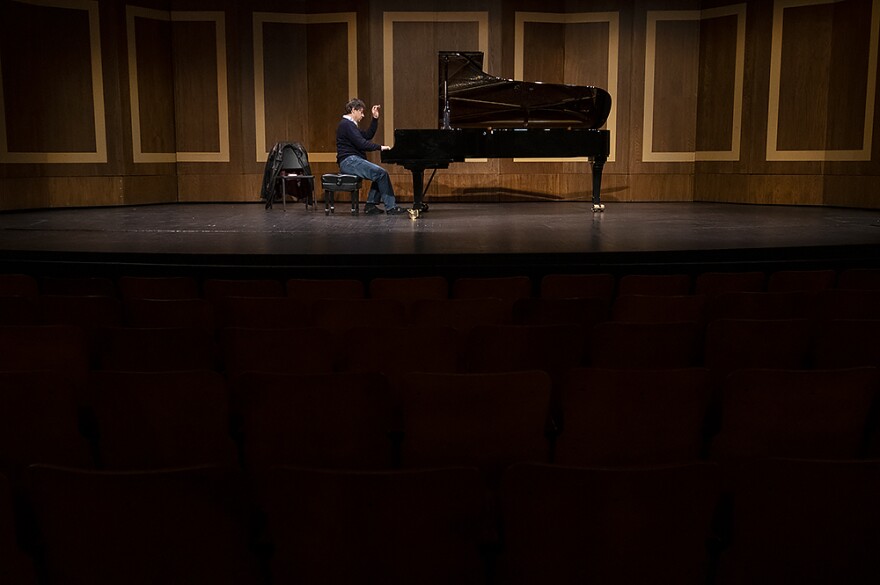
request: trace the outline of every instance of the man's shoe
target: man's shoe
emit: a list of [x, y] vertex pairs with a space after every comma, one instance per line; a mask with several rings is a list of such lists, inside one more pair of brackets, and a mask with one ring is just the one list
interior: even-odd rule
[[381, 214], [386, 213], [382, 209], [378, 207], [374, 204], [366, 204], [364, 209], [364, 213], [368, 215]]
[[408, 213], [406, 212], [408, 211], [398, 206], [386, 210], [385, 214], [397, 215], [404, 214]]

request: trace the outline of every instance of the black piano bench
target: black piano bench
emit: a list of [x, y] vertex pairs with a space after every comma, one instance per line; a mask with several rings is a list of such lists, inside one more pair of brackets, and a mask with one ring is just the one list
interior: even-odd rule
[[359, 195], [362, 184], [362, 178], [354, 175], [344, 174], [322, 174], [322, 186], [324, 193], [325, 215], [335, 212], [335, 207], [334, 194], [337, 192], [349, 192], [351, 197], [351, 214], [356, 216], [359, 212]]

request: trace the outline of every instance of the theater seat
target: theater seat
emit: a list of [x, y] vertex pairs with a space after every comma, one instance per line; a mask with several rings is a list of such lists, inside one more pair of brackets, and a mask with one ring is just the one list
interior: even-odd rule
[[264, 583], [252, 546], [253, 526], [247, 503], [244, 479], [240, 473], [213, 467], [190, 468], [144, 472], [98, 472], [46, 466], [35, 466], [30, 469], [29, 499], [33, 504], [48, 584], [91, 585], [154, 585], [158, 583], [186, 583], [190, 585], [258, 585]]
[[266, 482], [266, 513], [269, 539], [274, 551], [271, 561], [271, 582], [317, 585], [336, 583], [381, 583], [385, 585], [477, 585], [486, 583], [486, 574], [480, 555], [486, 528], [483, 488], [477, 470], [464, 468], [362, 472], [276, 467], [269, 472]]
[[709, 545], [713, 538], [712, 521], [719, 499], [719, 474], [716, 466], [704, 462], [684, 466], [609, 468], [586, 468], [523, 464], [510, 468], [503, 478], [501, 502], [502, 542], [497, 583], [501, 585], [530, 585], [538, 583], [600, 583], [604, 585], [661, 584], [702, 585], [708, 582], [710, 558]]

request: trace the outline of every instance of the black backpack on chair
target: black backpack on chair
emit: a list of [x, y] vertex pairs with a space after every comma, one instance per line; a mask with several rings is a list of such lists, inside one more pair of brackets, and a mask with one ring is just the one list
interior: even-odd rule
[[291, 196], [299, 201], [304, 199], [307, 207], [314, 205], [314, 180], [308, 160], [306, 149], [299, 142], [279, 142], [274, 145], [268, 156], [264, 172], [260, 196], [266, 203], [266, 209], [272, 208], [274, 202], [280, 200], [286, 207], [286, 197]]

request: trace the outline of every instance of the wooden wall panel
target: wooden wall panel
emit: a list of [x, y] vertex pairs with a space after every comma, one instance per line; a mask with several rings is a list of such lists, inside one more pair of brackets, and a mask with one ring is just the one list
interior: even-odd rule
[[[438, 128], [438, 97], [439, 93], [437, 55], [440, 50], [453, 50], [474, 51], [479, 50], [479, 25], [474, 22], [441, 22], [399, 21], [394, 23], [394, 46], [389, 49], [393, 52], [394, 74], [393, 100], [394, 110], [394, 127], [399, 128]], [[392, 136], [384, 136], [385, 143], [390, 142]]]
[[825, 148], [832, 150], [862, 150], [866, 121], [866, 99], [869, 99], [868, 78], [872, 20], [870, 16], [870, 3], [849, 1], [833, 4], [833, 24], [829, 62], [827, 126], [828, 130]]
[[58, 177], [39, 177], [5, 178], [0, 189], [0, 210], [7, 210], [33, 208], [55, 208], [87, 206], [108, 206], [123, 204], [123, 178], [119, 176], [60, 176]]
[[690, 153], [695, 150], [696, 114], [700, 22], [692, 20], [661, 20], [657, 21], [653, 84], [653, 102], [645, 105], [652, 110], [653, 133], [652, 152], [671, 153], [675, 152]]
[[277, 141], [299, 141], [308, 149], [311, 161], [335, 161], [335, 128], [346, 102], [357, 93], [357, 79], [358, 75], [356, 46], [357, 30], [354, 12], [335, 13], [260, 13], [253, 16], [254, 104], [256, 140], [256, 161], [264, 164], [268, 152]]
[[694, 178], [692, 174], [688, 173], [677, 174], [673, 173], [653, 174], [640, 173], [631, 175], [629, 179], [629, 189], [615, 196], [615, 200], [620, 201], [694, 201]]
[[308, 79], [309, 103], [308, 109], [296, 115], [307, 113], [308, 127], [307, 140], [310, 150], [330, 153], [331, 157], [335, 160], [335, 130], [345, 105], [353, 96], [349, 95], [348, 46], [348, 29], [345, 23], [317, 23], [309, 25], [307, 32], [308, 44]]
[[281, 141], [295, 141], [307, 145], [310, 152], [335, 153], [335, 128], [344, 105], [353, 96], [349, 96], [348, 45], [348, 24], [343, 22], [309, 23], [304, 18], [302, 23], [267, 22], [263, 24], [263, 55], [266, 140], [262, 146], [267, 153], [275, 143]]
[[[610, 80], [617, 75], [617, 53], [616, 14], [602, 13], [585, 13], [517, 12], [514, 16], [516, 37], [515, 41], [514, 78], [532, 82], [580, 85], [593, 85], [608, 89]], [[589, 179], [590, 173], [586, 159], [532, 159], [516, 158], [511, 161], [500, 160], [501, 180], [506, 184], [503, 196], [504, 200], [583, 199], [590, 193]], [[613, 106], [609, 127], [615, 127], [617, 102]], [[542, 189], [537, 187], [541, 182], [549, 177], [555, 177]], [[615, 160], [615, 150], [612, 146], [610, 160]]]
[[7, 144], [10, 151], [28, 153], [51, 152], [92, 152], [96, 151], [95, 124], [91, 82], [89, 14], [82, 10], [11, 3], [10, 9], [17, 12], [17, 26], [3, 28], [4, 45], [15, 50], [4, 51], [3, 68], [3, 87], [14, 91], [6, 91], [5, 110]]
[[137, 129], [134, 139], [135, 162], [176, 161], [174, 79], [172, 44], [172, 29], [169, 11], [164, 18], [152, 17], [148, 14], [132, 13], [133, 29], [129, 44], [133, 53], [133, 70], [129, 71], [130, 79], [134, 80], [132, 89], [137, 92], [131, 99], [132, 104], [137, 104], [137, 108], [132, 108], [132, 115], [137, 117], [132, 127]]
[[[391, 143], [394, 128], [434, 128], [437, 124], [437, 50], [487, 50], [484, 70], [495, 76], [603, 87], [613, 84], [613, 160], [606, 166], [602, 190], [605, 201], [707, 200], [764, 204], [837, 205], [880, 208], [880, 157], [877, 82], [880, 0], [492, 0], [435, 0], [425, 4], [394, 0], [308, 2], [304, 0], [100, 0], [5, 0], [0, 3], [0, 209], [180, 201], [257, 201], [265, 152], [277, 140], [300, 140], [309, 148], [315, 173], [335, 171], [334, 129], [344, 103], [355, 94], [384, 108], [377, 142]], [[590, 175], [583, 162], [494, 160], [459, 163], [438, 172], [428, 196], [435, 201], [587, 199]], [[411, 173], [394, 164], [388, 167], [403, 202], [411, 198]], [[654, 18], [656, 36], [648, 39], [649, 19]], [[650, 127], [645, 133], [647, 89]], [[130, 11], [141, 14], [129, 29]], [[260, 14], [271, 18], [255, 29]]]
[[777, 147], [782, 150], [824, 150], [826, 142], [827, 113], [829, 106], [828, 85], [815, 83], [817, 79], [828, 79], [830, 72], [830, 53], [833, 23], [833, 7], [829, 4], [787, 8], [783, 25], [781, 75], [779, 82], [779, 102], [785, 106], [779, 108]]
[[80, 0], [63, 4], [41, 0], [26, 0], [3, 3], [0, 21], [0, 139], [0, 163], [107, 163], [107, 148], [105, 106], [99, 11], [97, 3]]
[[880, 201], [878, 201], [878, 178], [874, 176], [846, 175], [839, 176], [835, 175], [826, 175], [823, 179], [823, 198], [821, 203], [825, 205], [846, 207], [869, 208], [880, 208]]
[[779, 168], [814, 172], [815, 167], [797, 166], [800, 161], [865, 161], [871, 158], [869, 143], [877, 127], [872, 108], [876, 89], [876, 70], [880, 3], [873, 0], [850, 0], [838, 3], [827, 0], [779, 0], [774, 4], [769, 74], [770, 96], [767, 112], [767, 162], [792, 162]]
[[218, 93], [217, 30], [214, 21], [175, 21], [173, 25], [174, 77], [176, 116], [176, 142], [180, 153], [222, 153], [222, 146], [219, 124], [226, 124], [226, 120], [221, 118], [221, 106]]
[[[485, 14], [479, 12], [449, 13], [437, 18], [436, 13], [395, 12], [384, 15], [382, 46], [386, 64], [392, 63], [391, 75], [385, 75], [382, 95], [383, 115], [380, 121], [380, 129], [373, 141], [393, 146], [393, 130], [399, 128], [438, 128], [439, 78], [437, 53], [442, 50], [487, 51], [480, 41], [487, 36]], [[428, 196], [454, 200], [460, 197], [460, 189], [468, 189], [468, 182], [477, 175], [488, 173], [497, 174], [498, 160], [489, 160], [484, 162], [474, 161], [452, 164], [448, 170], [438, 170]], [[388, 166], [399, 201], [408, 202], [412, 200], [412, 174], [397, 165]], [[484, 70], [488, 69], [489, 55], [484, 55]], [[372, 160], [378, 161], [378, 156], [372, 155]]]
[[307, 29], [309, 25], [305, 23], [290, 23], [269, 22], [262, 24], [263, 42], [264, 93], [266, 135], [266, 139], [262, 147], [267, 153], [276, 142], [287, 141], [306, 142], [310, 103], [309, 94], [310, 55], [308, 49]]
[[258, 200], [259, 190], [259, 185], [248, 185], [247, 175], [227, 173], [221, 174], [205, 174], [190, 173], [177, 175], [179, 199], [182, 202], [201, 202], [245, 200], [253, 201]]
[[695, 175], [694, 181], [695, 199], [700, 201], [713, 202], [726, 202], [745, 203], [748, 191], [748, 175], [731, 173], [713, 173], [703, 172]]
[[[629, 110], [629, 124], [618, 131], [628, 135], [629, 147], [624, 155], [628, 157], [628, 172], [636, 174], [690, 174], [694, 173], [696, 118], [696, 94], [699, 70], [698, 62], [700, 1], [661, 2], [656, 0], [635, 0], [632, 13], [631, 54], [628, 82], [631, 88], [630, 101], [621, 105]], [[650, 197], [651, 193], [638, 193], [636, 197]]]
[[696, 147], [698, 151], [728, 151], [734, 147], [734, 115], [736, 92], [742, 88], [737, 88], [736, 81], [737, 39], [738, 25], [737, 15], [700, 20], [699, 79], [697, 110]]
[[565, 28], [565, 37], [564, 53], [565, 57], [563, 83], [567, 83], [579, 85], [589, 85], [605, 88], [609, 88], [609, 73], [608, 68], [610, 47], [609, 30], [609, 23], [603, 22], [590, 23], [586, 22], [573, 22], [567, 24]]
[[169, 174], [163, 175], [130, 175], [124, 177], [123, 188], [124, 204], [129, 205], [138, 205], [160, 203], [172, 203], [177, 201], [177, 176]]
[[529, 49], [524, 51], [522, 80], [531, 82], [566, 83], [566, 52], [567, 24], [558, 22], [525, 22], [522, 43]]

